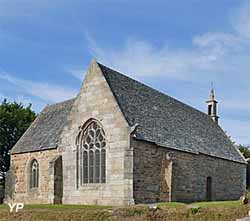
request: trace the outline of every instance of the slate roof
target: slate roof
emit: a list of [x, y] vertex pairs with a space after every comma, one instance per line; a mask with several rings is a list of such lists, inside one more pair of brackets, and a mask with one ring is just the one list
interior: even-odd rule
[[19, 153], [23, 153], [27, 152], [38, 151], [48, 149], [52, 149], [56, 148], [62, 131], [67, 122], [67, 117], [73, 105], [74, 99], [70, 99], [72, 100], [65, 101], [54, 105], [46, 106], [36, 119], [24, 134], [19, 140], [13, 148], [11, 152], [12, 154]]
[[[123, 113], [125, 118], [130, 126], [138, 125], [134, 134], [137, 139], [155, 143], [160, 146], [166, 147], [197, 154], [200, 153], [242, 163], [247, 163], [242, 156], [226, 135], [219, 125], [216, 124], [208, 115], [193, 108], [173, 98], [147, 86], [105, 66], [98, 63], [99, 66], [113, 94], [117, 101], [120, 108]], [[21, 153], [56, 148], [62, 131], [67, 122], [67, 116], [70, 112], [74, 99], [46, 107], [13, 148], [12, 153]]]
[[138, 126], [135, 132], [135, 138], [155, 143], [161, 146], [194, 153], [200, 153], [239, 162], [245, 163], [245, 160], [236, 148], [231, 142], [219, 125], [216, 124], [208, 115], [193, 108], [177, 100], [154, 89], [128, 77], [101, 64], [99, 65], [116, 99], [121, 110], [130, 126], [138, 125]]

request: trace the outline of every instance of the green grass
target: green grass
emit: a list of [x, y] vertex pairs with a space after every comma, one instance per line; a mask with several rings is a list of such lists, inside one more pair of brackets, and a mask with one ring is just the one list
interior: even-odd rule
[[[150, 209], [147, 205], [138, 205], [123, 207], [100, 206], [96, 205], [44, 205], [40, 204], [38, 205], [34, 204], [30, 205], [26, 204], [23, 210], [17, 213], [10, 213], [9, 210], [8, 205], [0, 205], [0, 221], [51, 221], [49, 220], [58, 221], [66, 220], [71, 221], [87, 221], [91, 220], [96, 221], [105, 220], [114, 221], [150, 221], [154, 220], [161, 221], [212, 221], [234, 221], [238, 218], [246, 217], [250, 209], [250, 205], [241, 205], [240, 201], [221, 201], [219, 202], [199, 202], [191, 204], [187, 204], [175, 202], [165, 203], [157, 203], [158, 209], [154, 210]], [[200, 208], [190, 208], [190, 206], [196, 206]]]
[[[55, 210], [74, 209], [111, 209], [114, 207], [110, 206], [92, 205], [71, 205], [69, 204], [65, 205], [59, 204], [55, 205], [45, 204], [26, 204], [24, 208], [25, 209], [47, 209], [52, 210], [57, 209]], [[192, 203], [191, 205], [197, 206], [203, 208], [223, 208], [238, 207], [242, 204], [241, 203], [240, 201], [216, 201], [212, 202], [202, 202]], [[161, 207], [168, 208], [182, 208], [191, 204], [180, 203], [178, 202], [163, 202], [162, 203], [158, 203], [156, 204], [160, 209]], [[0, 205], [0, 209], [8, 208], [8, 205], [2, 205], [4, 204]]]
[[[157, 203], [156, 205], [161, 208], [161, 207], [178, 208], [184, 207], [190, 205], [198, 206], [202, 208], [217, 208], [222, 207], [227, 208], [234, 207], [238, 207], [242, 204], [241, 203], [240, 201], [216, 201], [212, 202], [200, 202], [189, 204], [182, 203], [176, 202], [167, 202]], [[55, 209], [59, 210], [70, 209], [111, 209], [114, 207], [110, 206], [92, 205], [72, 205], [68, 204], [66, 205], [58, 204], [54, 205], [46, 204], [26, 204], [24, 208], [27, 209], [50, 209], [54, 210]], [[0, 209], [8, 208], [8, 205], [6, 205], [2, 204], [1, 206], [0, 204]]]
[[165, 202], [156, 204], [160, 207], [179, 208], [186, 206], [188, 206], [192, 205], [197, 206], [203, 208], [210, 208], [215, 207], [213, 208], [225, 207], [223, 208], [237, 207], [241, 205], [241, 202], [239, 201], [215, 201], [211, 202], [200, 202], [189, 204], [182, 203], [176, 202]]
[[176, 208], [180, 208], [186, 206], [186, 204], [185, 203], [173, 202], [161, 202], [163, 203], [158, 203], [157, 206], [159, 207], [163, 207]]
[[110, 209], [113, 207], [111, 206], [92, 205], [67, 205], [57, 204], [53, 205], [47, 204], [26, 204], [24, 207], [24, 209], [50, 209], [54, 210], [54, 209], [58, 210], [71, 209], [103, 209]]
[[8, 206], [4, 204], [0, 204], [0, 209], [3, 209], [8, 207]]
[[240, 201], [216, 201], [212, 202], [201, 202], [193, 203], [192, 205], [198, 206], [202, 208], [209, 208], [214, 207], [218, 208], [220, 207], [227, 208], [234, 207], [238, 207], [242, 204], [241, 203]]

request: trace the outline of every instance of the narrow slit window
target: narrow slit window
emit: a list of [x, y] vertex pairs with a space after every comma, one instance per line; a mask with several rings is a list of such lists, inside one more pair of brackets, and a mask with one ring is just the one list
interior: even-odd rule
[[30, 187], [31, 189], [36, 188], [38, 188], [39, 184], [39, 165], [37, 161], [37, 160], [34, 159], [34, 161], [33, 159], [30, 165]]

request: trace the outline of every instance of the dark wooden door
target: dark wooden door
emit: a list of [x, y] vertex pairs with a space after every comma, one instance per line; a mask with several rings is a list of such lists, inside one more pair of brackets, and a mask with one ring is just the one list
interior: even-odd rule
[[212, 201], [212, 178], [211, 177], [207, 177], [206, 186], [206, 195], [207, 201]]

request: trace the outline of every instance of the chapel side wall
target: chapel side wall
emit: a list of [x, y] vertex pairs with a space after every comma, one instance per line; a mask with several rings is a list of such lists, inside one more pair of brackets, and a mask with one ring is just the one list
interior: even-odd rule
[[[50, 201], [51, 197], [51, 193], [53, 193], [53, 187], [51, 184], [51, 177], [50, 170], [49, 165], [50, 167], [50, 161], [58, 154], [56, 150], [46, 150], [46, 151], [26, 153], [20, 154], [11, 154], [11, 168], [12, 174], [14, 181], [14, 190], [12, 194], [12, 199], [5, 199], [8, 200], [12, 200], [15, 202], [22, 202], [26, 204], [43, 204], [54, 203]], [[29, 168], [30, 164], [33, 159], [37, 160], [39, 164], [39, 186], [37, 190], [31, 190], [29, 187]]]
[[207, 177], [212, 177], [212, 201], [234, 200], [238, 200], [244, 193], [246, 188], [246, 165], [227, 160], [216, 158], [201, 154], [196, 155], [185, 153], [175, 155], [173, 167], [172, 194], [172, 201], [190, 202], [199, 201], [206, 201], [206, 185]]
[[[64, 186], [63, 203], [68, 204], [90, 204], [113, 205], [126, 205], [133, 204], [133, 198], [132, 181], [133, 173], [132, 169], [133, 157], [133, 152], [130, 148], [130, 141], [129, 139], [130, 129], [120, 110], [116, 101], [105, 79], [96, 63], [92, 61], [79, 94], [74, 104], [68, 120], [68, 124], [65, 128], [62, 134], [62, 139], [59, 148], [62, 153], [63, 161], [63, 182]], [[105, 132], [107, 145], [106, 146], [106, 183], [77, 185], [77, 174], [76, 143], [76, 137], [79, 131], [79, 127], [92, 118], [100, 122]]]
[[[244, 193], [246, 186], [246, 165], [208, 156], [207, 155], [187, 153], [167, 148], [160, 147], [152, 143], [132, 139], [131, 144], [134, 151], [134, 198], [136, 203], [151, 202], [168, 201], [187, 202], [206, 201], [206, 181], [209, 175], [212, 179], [212, 200], [238, 200]], [[172, 165], [168, 163], [172, 161]], [[164, 168], [166, 168], [164, 173]]]

